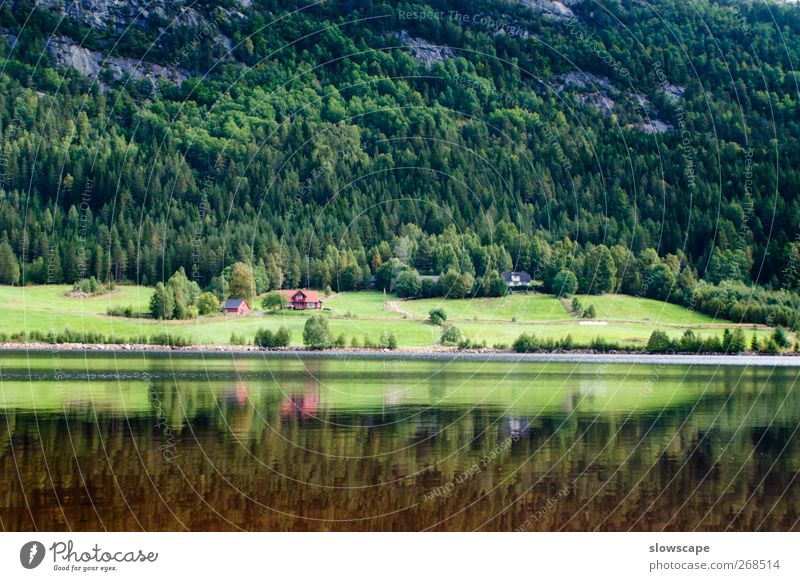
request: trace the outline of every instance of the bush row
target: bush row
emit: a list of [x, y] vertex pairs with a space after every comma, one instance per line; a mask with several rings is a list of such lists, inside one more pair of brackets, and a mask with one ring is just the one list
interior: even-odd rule
[[[680, 338], [672, 339], [663, 330], [654, 330], [647, 342], [646, 351], [653, 353], [726, 353], [731, 354], [747, 352], [779, 353], [792, 347], [792, 343], [785, 331], [779, 327], [773, 331], [771, 336], [760, 339], [754, 334], [748, 342], [742, 329], [738, 328], [734, 330], [725, 329], [721, 336], [714, 335], [699, 337], [691, 330], [686, 330]], [[585, 344], [575, 343], [570, 335], [560, 339], [539, 337], [534, 334], [523, 333], [513, 342], [512, 347], [517, 353], [581, 350], [592, 350], [601, 352], [616, 351], [638, 351], [640, 347], [620, 344], [598, 336]], [[794, 351], [799, 347], [795, 342]]]
[[193, 344], [191, 340], [178, 336], [174, 336], [167, 333], [161, 333], [148, 336], [146, 335], [131, 337], [125, 337], [114, 335], [107, 335], [93, 331], [83, 332], [67, 328], [58, 332], [51, 331], [47, 332], [36, 331], [28, 332], [18, 332], [8, 335], [4, 333], [0, 334], [0, 341], [23, 342], [41, 342], [55, 344], [74, 343], [97, 344], [146, 344], [153, 345], [186, 346]]

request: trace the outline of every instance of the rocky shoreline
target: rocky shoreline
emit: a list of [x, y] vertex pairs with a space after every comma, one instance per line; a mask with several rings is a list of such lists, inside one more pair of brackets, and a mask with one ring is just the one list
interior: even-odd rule
[[230, 355], [258, 356], [275, 359], [285, 358], [328, 359], [361, 359], [500, 362], [518, 363], [529, 362], [562, 363], [603, 363], [668, 365], [721, 365], [787, 367], [800, 367], [800, 358], [795, 352], [777, 355], [745, 354], [734, 355], [682, 353], [654, 354], [637, 351], [621, 351], [599, 352], [591, 350], [577, 350], [558, 352], [517, 353], [510, 350], [485, 349], [459, 350], [454, 348], [438, 347], [392, 350], [344, 348], [321, 351], [310, 350], [302, 347], [291, 347], [269, 350], [250, 345], [209, 345], [171, 346], [140, 344], [94, 344], [72, 343], [53, 344], [40, 342], [0, 342], [0, 353], [45, 352], [96, 354], [106, 353], [123, 354], [140, 354], [225, 356]]

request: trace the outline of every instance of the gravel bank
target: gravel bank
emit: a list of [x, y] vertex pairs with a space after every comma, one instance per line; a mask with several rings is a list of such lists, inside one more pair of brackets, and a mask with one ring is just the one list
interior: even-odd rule
[[665, 355], [622, 352], [602, 353], [576, 351], [565, 353], [531, 353], [521, 354], [505, 351], [486, 350], [476, 351], [461, 351], [438, 348], [393, 351], [385, 350], [339, 349], [324, 351], [311, 351], [301, 348], [291, 348], [268, 351], [252, 346], [218, 345], [198, 345], [171, 348], [157, 345], [109, 344], [90, 344], [0, 343], [0, 353], [29, 352], [71, 352], [89, 354], [115, 353], [115, 355], [148, 353], [175, 356], [193, 355], [214, 356], [242, 355], [277, 359], [282, 358], [373, 360], [467, 361], [523, 363], [523, 362], [609, 364], [748, 366], [779, 367], [800, 367], [800, 357], [794, 354], [776, 355], [715, 355], [675, 354]]

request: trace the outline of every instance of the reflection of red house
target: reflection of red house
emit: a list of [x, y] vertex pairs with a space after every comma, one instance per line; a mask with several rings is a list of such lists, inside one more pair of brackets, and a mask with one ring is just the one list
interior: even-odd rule
[[289, 309], [297, 310], [322, 309], [322, 305], [323, 301], [319, 298], [317, 291], [309, 290], [281, 290], [280, 292], [289, 300]]
[[319, 393], [312, 393], [310, 394], [299, 394], [289, 395], [281, 402], [280, 411], [280, 416], [284, 418], [296, 417], [305, 418], [316, 418], [319, 404]]
[[223, 312], [228, 313], [232, 313], [240, 315], [246, 315], [250, 311], [250, 307], [246, 300], [244, 299], [228, 298], [223, 306]]

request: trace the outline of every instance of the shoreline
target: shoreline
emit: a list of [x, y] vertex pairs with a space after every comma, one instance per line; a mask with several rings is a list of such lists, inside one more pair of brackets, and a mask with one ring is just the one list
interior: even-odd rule
[[768, 355], [749, 353], [732, 355], [720, 354], [672, 353], [658, 354], [623, 351], [600, 352], [589, 350], [578, 350], [559, 352], [518, 353], [508, 350], [483, 349], [479, 350], [458, 350], [454, 348], [425, 348], [392, 350], [343, 348], [324, 350], [311, 350], [301, 347], [293, 347], [269, 350], [250, 345], [196, 345], [177, 347], [158, 345], [132, 344], [16, 343], [2, 342], [0, 346], [0, 354], [27, 353], [69, 353], [89, 355], [111, 354], [118, 355], [139, 355], [143, 354], [189, 356], [193, 355], [212, 356], [257, 356], [273, 359], [333, 359], [433, 361], [466, 361], [522, 363], [605, 363], [657, 365], [712, 365], [782, 367], [800, 367], [800, 356], [795, 353]]

